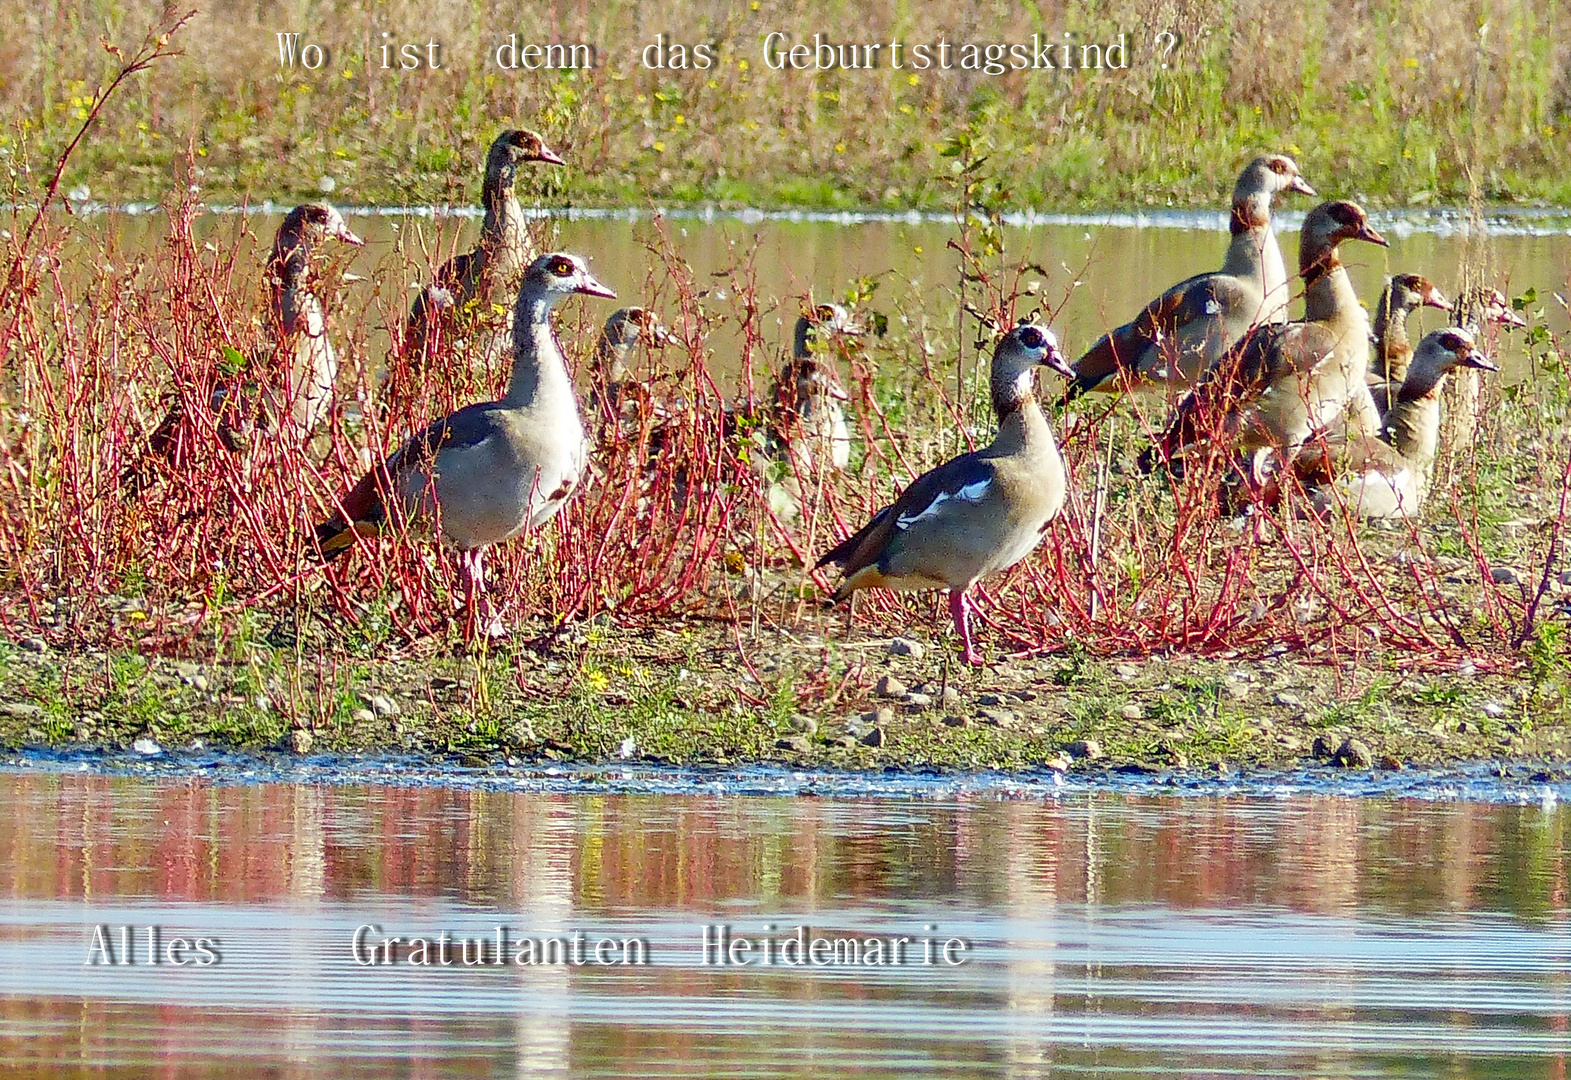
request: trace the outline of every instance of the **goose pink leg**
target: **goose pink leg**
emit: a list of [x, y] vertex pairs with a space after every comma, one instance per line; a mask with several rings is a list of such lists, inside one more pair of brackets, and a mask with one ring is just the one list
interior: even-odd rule
[[970, 630], [969, 615], [969, 600], [964, 590], [955, 590], [950, 591], [949, 605], [952, 618], [963, 647], [962, 656], [966, 663], [976, 666], [982, 665], [984, 661], [975, 650]]

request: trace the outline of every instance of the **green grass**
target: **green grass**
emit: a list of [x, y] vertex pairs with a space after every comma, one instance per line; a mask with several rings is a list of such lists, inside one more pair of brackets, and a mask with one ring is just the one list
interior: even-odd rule
[[[308, 38], [331, 45], [332, 61], [315, 72], [279, 69], [271, 22], [202, 14], [176, 38], [185, 55], [164, 60], [115, 98], [68, 171], [65, 182], [116, 200], [159, 198], [171, 187], [172, 165], [193, 141], [197, 181], [209, 199], [318, 197], [321, 178], [333, 178], [335, 199], [358, 203], [474, 201], [483, 147], [503, 125], [535, 126], [568, 154], [571, 168], [530, 172], [543, 201], [605, 204], [706, 203], [828, 208], [949, 206], [947, 145], [968, 131], [1007, 183], [1008, 203], [1041, 207], [1217, 206], [1245, 157], [1264, 148], [1294, 153], [1320, 190], [1386, 204], [1463, 202], [1475, 181], [1486, 200], [1571, 202], [1565, 130], [1571, 122], [1571, 79], [1553, 45], [1564, 13], [1557, 0], [1487, 1], [1475, 8], [1421, 0], [1397, 10], [1380, 5], [1352, 10], [1320, 0], [1270, 10], [1185, 4], [1172, 28], [1184, 39], [1163, 71], [1149, 43], [1152, 9], [1141, 2], [1074, 8], [1050, 25], [1001, 0], [980, 0], [930, 10], [901, 4], [675, 3], [621, 0], [585, 7], [389, 8], [378, 17], [393, 32], [434, 36], [444, 44], [443, 71], [399, 75], [357, 54], [366, 29], [360, 7], [341, 0], [313, 6]], [[24, 195], [34, 192], [115, 63], [98, 36], [130, 49], [162, 9], [149, 0], [41, 14], [36, 33], [16, 35], [0, 85], [0, 160]], [[1128, 34], [1130, 67], [1122, 71], [1022, 72], [996, 78], [958, 71], [775, 72], [762, 65], [762, 35], [774, 29], [851, 41], [860, 36], [1012, 42], [1060, 30], [1088, 43]], [[593, 41], [602, 55], [596, 70], [503, 74], [490, 61], [491, 45], [508, 31], [528, 40]], [[717, 47], [720, 63], [704, 73], [645, 70], [636, 60], [651, 25]]]

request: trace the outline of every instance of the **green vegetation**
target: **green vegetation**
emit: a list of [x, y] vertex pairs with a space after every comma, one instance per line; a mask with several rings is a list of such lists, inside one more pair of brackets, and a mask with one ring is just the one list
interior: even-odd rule
[[[1001, 0], [934, 6], [781, 0], [562, 4], [357, 3], [337, 0], [286, 13], [263, 6], [203, 10], [175, 40], [185, 55], [162, 62], [111, 103], [65, 179], [113, 201], [162, 198], [177, 183], [189, 145], [204, 198], [296, 201], [332, 185], [332, 198], [354, 203], [474, 203], [478, 163], [498, 127], [533, 126], [568, 156], [570, 168], [532, 172], [546, 203], [948, 208], [953, 161], [943, 150], [969, 128], [1017, 207], [1216, 206], [1247, 155], [1263, 148], [1293, 152], [1320, 187], [1378, 205], [1462, 203], [1475, 185], [1485, 200], [1571, 202], [1566, 129], [1571, 123], [1571, 71], [1560, 41], [1566, 14], [1558, 0], [1346, 6], [1322, 0], [1291, 4], [1070, 5], [1042, 18]], [[0, 59], [0, 161], [24, 197], [33, 197], [117, 61], [98, 44], [101, 34], [128, 51], [165, 8], [152, 0], [16, 9]], [[764, 66], [763, 37], [773, 31], [834, 41], [1029, 43], [1033, 33], [1077, 43], [1127, 42], [1127, 70], [1035, 70], [999, 76], [959, 70], [773, 71]], [[515, 32], [521, 42], [587, 42], [598, 50], [594, 69], [498, 70], [495, 46]], [[718, 61], [707, 71], [646, 70], [638, 59], [659, 29], [672, 41], [713, 44]], [[440, 71], [381, 70], [382, 32], [392, 41], [440, 42]], [[327, 47], [327, 61], [314, 71], [279, 66], [280, 29]], [[1164, 29], [1181, 41], [1165, 58], [1152, 39]]]

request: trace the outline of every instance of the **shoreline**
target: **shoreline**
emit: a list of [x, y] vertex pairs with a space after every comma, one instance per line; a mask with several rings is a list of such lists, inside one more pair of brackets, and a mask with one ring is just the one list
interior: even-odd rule
[[120, 650], [59, 651], [36, 638], [0, 645], [0, 748], [83, 749], [151, 758], [173, 751], [394, 756], [467, 766], [765, 767], [862, 771], [989, 770], [1069, 775], [1125, 770], [1220, 775], [1255, 769], [1393, 773], [1489, 761], [1571, 763], [1571, 726], [1554, 693], [1504, 665], [1492, 670], [1466, 658], [1427, 673], [1369, 657], [1332, 662], [1287, 651], [1094, 659], [1069, 647], [1031, 658], [1004, 659], [975, 673], [947, 659], [948, 637], [882, 637], [811, 620], [792, 630], [763, 629], [739, 644], [728, 626], [688, 622], [665, 628], [618, 627], [603, 619], [570, 625], [529, 645], [504, 644], [468, 654], [429, 638], [371, 658], [331, 648], [247, 646], [200, 662]]

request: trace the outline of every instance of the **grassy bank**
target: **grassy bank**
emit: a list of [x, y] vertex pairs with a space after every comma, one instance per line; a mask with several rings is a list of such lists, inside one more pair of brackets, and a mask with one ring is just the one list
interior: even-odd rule
[[[1571, 202], [1565, 126], [1571, 123], [1571, 73], [1559, 0], [1406, 5], [1130, 3], [1046, 6], [1038, 16], [996, 0], [933, 7], [833, 2], [527, 4], [333, 2], [293, 5], [205, 4], [173, 44], [184, 53], [159, 64], [111, 103], [67, 173], [66, 186], [114, 201], [163, 197], [190, 145], [199, 159], [194, 178], [207, 198], [295, 201], [330, 185], [335, 199], [359, 204], [475, 202], [478, 165], [495, 130], [509, 123], [539, 128], [572, 164], [539, 179], [545, 199], [595, 204], [709, 202], [723, 205], [945, 207], [955, 139], [967, 135], [991, 154], [1007, 203], [1038, 207], [1215, 206], [1253, 150], [1288, 149], [1322, 189], [1381, 206], [1462, 201], [1475, 180], [1485, 199]], [[12, 3], [0, 63], [0, 159], [24, 199], [32, 197], [116, 62], [99, 38], [131, 48], [164, 9], [152, 0], [39, 8]], [[892, 70], [887, 47], [874, 71], [770, 71], [762, 41], [777, 30], [797, 41], [930, 43], [951, 42], [953, 71]], [[1125, 68], [985, 73], [958, 69], [960, 44], [1030, 43], [1032, 34], [1081, 46], [1126, 42]], [[519, 42], [593, 45], [594, 68], [508, 71], [495, 66], [496, 46], [515, 33]], [[714, 62], [706, 71], [645, 69], [640, 57], [659, 32], [668, 42], [711, 45]], [[382, 70], [382, 44], [439, 42], [438, 70]], [[317, 70], [279, 66], [279, 31], [327, 48]], [[1177, 35], [1171, 52], [1155, 35]]]
[[1571, 761], [1571, 726], [1559, 670], [1523, 676], [1479, 671], [1474, 664], [1421, 672], [1394, 655], [1342, 668], [1304, 664], [1294, 656], [1175, 657], [1159, 661], [1095, 659], [1078, 652], [1014, 661], [977, 674], [945, 662], [945, 644], [925, 633], [885, 640], [806, 628], [748, 635], [741, 669], [730, 628], [682, 620], [658, 629], [627, 629], [607, 621], [476, 654], [460, 655], [427, 646], [322, 661], [322, 656], [250, 642], [199, 662], [117, 651], [59, 652], [35, 638], [0, 646], [0, 746], [90, 746], [122, 751], [150, 739], [163, 751], [225, 747], [310, 753], [414, 753], [477, 765], [510, 762], [629, 760], [687, 765], [761, 762], [843, 768], [1033, 769], [1325, 767], [1397, 769], [1494, 758], [1552, 762]]

